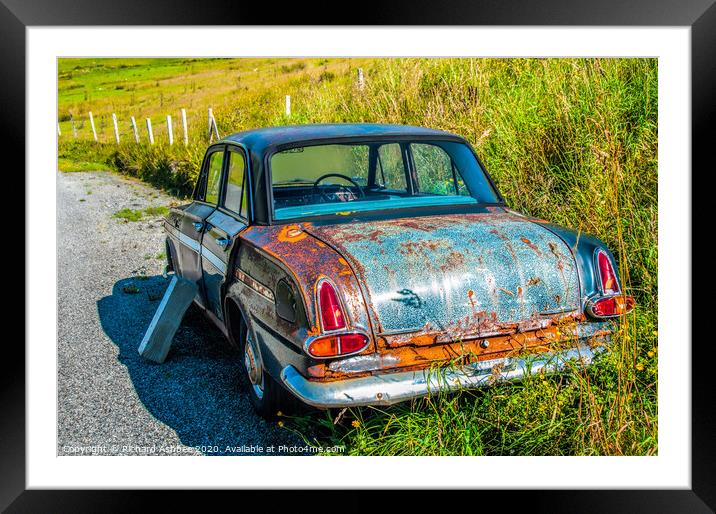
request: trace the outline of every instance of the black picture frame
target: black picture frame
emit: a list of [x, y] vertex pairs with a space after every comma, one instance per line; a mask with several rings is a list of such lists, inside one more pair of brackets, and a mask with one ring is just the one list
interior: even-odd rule
[[[692, 169], [703, 175], [714, 168], [709, 159], [716, 135], [716, 5], [713, 0], [600, 0], [561, 0], [482, 2], [462, 0], [439, 4], [423, 0], [395, 1], [385, 5], [365, 1], [348, 16], [330, 16], [341, 11], [333, 2], [286, 10], [260, 3], [217, 1], [209, 3], [186, 0], [157, 0], [150, 2], [135, 0], [0, 0], [0, 105], [3, 154], [18, 157], [14, 169], [25, 169], [24, 154], [16, 149], [26, 148], [25, 127], [25, 31], [28, 26], [157, 25], [342, 24], [348, 20], [355, 25], [441, 25], [682, 26], [691, 28], [692, 128]], [[716, 426], [710, 353], [711, 337], [692, 337], [693, 322], [684, 331], [685, 342], [691, 339], [692, 375], [691, 490], [481, 491], [476, 496], [483, 507], [494, 502], [505, 507], [554, 512], [710, 512], [716, 509]], [[4, 406], [0, 421], [0, 507], [11, 512], [121, 511], [148, 510], [151, 500], [161, 499], [164, 509], [188, 505], [185, 493], [110, 491], [25, 490], [25, 349], [10, 336], [6, 337], [0, 381], [0, 405]], [[274, 510], [286, 505], [310, 505], [316, 501], [316, 492], [296, 491], [278, 503], [274, 492], [255, 492], [249, 500], [244, 490], [244, 502], [266, 502]], [[364, 493], [352, 491], [321, 500], [326, 507], [339, 500], [349, 511], [371, 506]], [[692, 281], [692, 298], [682, 299], [692, 304], [692, 319], [704, 319], [706, 306], [699, 306]], [[700, 174], [683, 171], [683, 179], [692, 181]], [[698, 266], [692, 246], [692, 270], [707, 269]], [[201, 496], [212, 495], [211, 503], [218, 506], [220, 499], [212, 492]], [[13, 304], [26, 306], [18, 295], [13, 295]], [[431, 491], [410, 495], [419, 501]], [[691, 220], [698, 200], [692, 196]], [[48, 259], [55, 254], [48, 249]], [[25, 274], [33, 272], [25, 267]]]

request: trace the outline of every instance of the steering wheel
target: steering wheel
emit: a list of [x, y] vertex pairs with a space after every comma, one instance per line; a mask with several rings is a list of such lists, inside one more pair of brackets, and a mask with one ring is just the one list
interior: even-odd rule
[[[325, 179], [331, 177], [336, 177], [341, 178], [349, 182], [356, 187], [358, 193], [358, 197], [364, 197], [365, 195], [360, 185], [356, 181], [349, 177], [343, 174], [337, 173], [327, 173], [317, 178], [314, 182], [313, 186], [314, 190], [318, 189], [318, 184]], [[340, 184], [331, 184], [334, 186], [341, 188], [346, 191], [352, 196], [356, 193], [346, 185]], [[331, 201], [336, 199], [330, 197], [321, 190], [321, 196]]]

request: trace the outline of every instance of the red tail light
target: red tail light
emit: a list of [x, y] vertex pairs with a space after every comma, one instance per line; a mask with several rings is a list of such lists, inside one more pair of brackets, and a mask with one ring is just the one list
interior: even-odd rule
[[324, 336], [315, 339], [308, 345], [307, 350], [309, 354], [314, 357], [321, 358], [333, 357], [357, 353], [363, 350], [369, 344], [369, 339], [365, 334], [359, 333], [348, 333], [346, 334]]
[[345, 317], [337, 294], [332, 284], [324, 279], [319, 285], [318, 297], [320, 314], [323, 331], [331, 331], [346, 328]]
[[599, 249], [597, 256], [597, 260], [601, 281], [602, 290], [603, 294], [612, 294], [620, 292], [620, 287], [615, 273], [610, 260], [605, 252]]
[[632, 311], [634, 307], [634, 301], [633, 297], [624, 295], [619, 295], [611, 297], [602, 298], [592, 303], [590, 309], [592, 314], [597, 317], [611, 317], [625, 314]]

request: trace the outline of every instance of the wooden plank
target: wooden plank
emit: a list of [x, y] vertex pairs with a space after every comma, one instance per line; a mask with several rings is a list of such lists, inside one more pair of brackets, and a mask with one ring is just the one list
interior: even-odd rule
[[186, 312], [197, 292], [197, 286], [195, 282], [174, 275], [163, 297], [138, 349], [139, 354], [149, 360], [159, 363], [164, 362], [169, 351], [175, 334]]

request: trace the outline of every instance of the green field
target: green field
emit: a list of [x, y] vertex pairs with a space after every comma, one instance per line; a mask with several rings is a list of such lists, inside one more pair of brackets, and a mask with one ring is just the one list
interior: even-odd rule
[[[476, 149], [511, 208], [592, 234], [607, 242], [617, 258], [625, 287], [637, 300], [636, 312], [625, 317], [611, 350], [596, 366], [559, 377], [533, 377], [523, 383], [408, 403], [385, 409], [367, 408], [283, 418], [282, 425], [323, 446], [345, 444], [350, 455], [654, 455], [658, 449], [657, 410], [657, 59], [300, 59], [63, 59], [58, 62], [59, 83], [58, 118], [61, 128], [58, 151], [60, 169], [80, 171], [100, 165], [147, 181], [180, 197], [190, 193], [206, 145], [207, 107], [213, 107], [221, 135], [249, 128], [290, 123], [333, 122], [381, 122], [415, 124], [451, 131], [466, 137]], [[175, 141], [181, 141], [179, 109], [188, 109], [191, 144], [167, 145], [165, 116], [171, 114], [175, 124]], [[135, 145], [128, 116], [135, 116], [145, 143], [144, 117], [152, 117], [157, 145]], [[100, 143], [94, 143], [86, 118], [90, 109], [95, 115]], [[119, 117], [122, 144], [115, 145], [110, 113]], [[357, 67], [365, 71], [365, 88], [356, 87]], [[284, 95], [291, 94], [291, 118], [284, 115]], [[79, 137], [74, 141], [68, 113], [73, 112]]]

